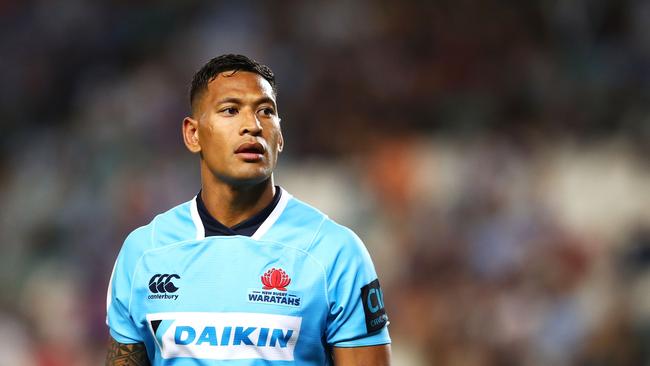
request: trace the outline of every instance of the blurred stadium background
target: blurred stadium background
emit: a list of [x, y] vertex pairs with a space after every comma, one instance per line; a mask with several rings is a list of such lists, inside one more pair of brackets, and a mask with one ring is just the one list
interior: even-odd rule
[[112, 264], [126, 234], [162, 210], [189, 199], [199, 190], [198, 163], [182, 146], [179, 123], [188, 111], [187, 90], [193, 72], [211, 57], [224, 53], [244, 53], [272, 66], [279, 80], [279, 104], [287, 145], [275, 178], [285, 188], [356, 230], [369, 247], [379, 271], [391, 321], [395, 366], [445, 365], [650, 365], [650, 14], [650, 2], [641, 0], [507, 1], [280, 1], [17, 1], [0, 1], [0, 106], [1, 110], [0, 159], [0, 365], [75, 366], [102, 364], [108, 335], [104, 323], [105, 293]]

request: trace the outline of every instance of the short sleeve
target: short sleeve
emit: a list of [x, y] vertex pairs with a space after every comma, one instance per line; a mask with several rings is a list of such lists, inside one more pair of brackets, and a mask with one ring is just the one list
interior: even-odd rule
[[113, 269], [107, 294], [107, 324], [110, 330], [110, 334], [117, 342], [127, 344], [139, 343], [143, 342], [143, 338], [133, 320], [130, 310], [130, 301], [133, 277], [138, 261], [141, 256], [144, 247], [149, 245], [151, 241], [149, 232], [144, 226], [132, 232], [127, 238], [119, 253]]
[[391, 343], [387, 328], [388, 320], [384, 307], [384, 300], [375, 269], [368, 251], [360, 239], [352, 231], [334, 223], [325, 226], [322, 236], [322, 250], [329, 250], [328, 262], [325, 266], [326, 270], [329, 307], [326, 330], [326, 340], [328, 344], [339, 347], [353, 347], [379, 345]]

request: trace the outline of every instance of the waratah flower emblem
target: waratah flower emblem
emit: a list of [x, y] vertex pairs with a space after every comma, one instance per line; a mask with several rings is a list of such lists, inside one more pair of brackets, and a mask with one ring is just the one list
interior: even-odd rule
[[285, 271], [279, 268], [272, 268], [265, 272], [263, 276], [261, 276], [261, 282], [264, 284], [263, 289], [267, 290], [275, 288], [280, 291], [287, 291], [286, 287], [291, 283], [291, 278], [287, 275]]

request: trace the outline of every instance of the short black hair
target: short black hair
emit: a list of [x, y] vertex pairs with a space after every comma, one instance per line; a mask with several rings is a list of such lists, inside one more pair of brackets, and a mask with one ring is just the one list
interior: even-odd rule
[[277, 91], [274, 72], [269, 67], [254, 60], [246, 56], [237, 54], [226, 54], [214, 58], [210, 60], [195, 73], [192, 80], [190, 92], [190, 106], [193, 111], [194, 101], [206, 91], [209, 83], [220, 73], [227, 71], [234, 71], [232, 72], [243, 71], [252, 72], [258, 74], [270, 83], [274, 94], [277, 96]]

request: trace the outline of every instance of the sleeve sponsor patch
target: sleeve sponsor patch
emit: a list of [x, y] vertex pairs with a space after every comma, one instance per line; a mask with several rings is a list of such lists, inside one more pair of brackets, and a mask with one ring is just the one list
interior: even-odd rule
[[376, 279], [361, 288], [361, 298], [364, 309], [366, 326], [368, 333], [376, 332], [382, 328], [387, 324], [388, 320], [384, 307], [383, 293], [381, 291], [378, 279]]

